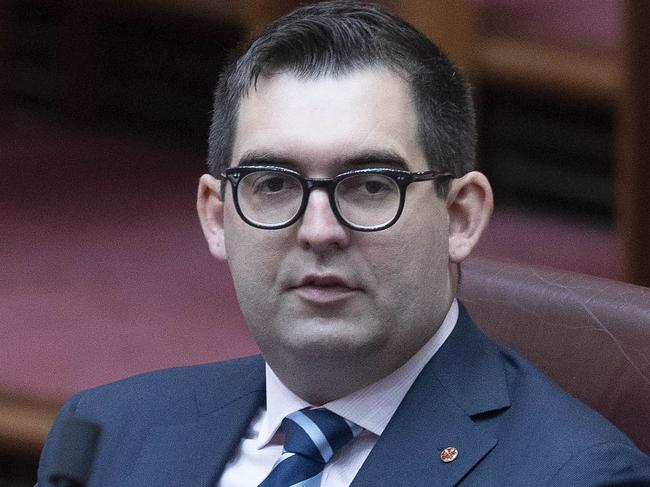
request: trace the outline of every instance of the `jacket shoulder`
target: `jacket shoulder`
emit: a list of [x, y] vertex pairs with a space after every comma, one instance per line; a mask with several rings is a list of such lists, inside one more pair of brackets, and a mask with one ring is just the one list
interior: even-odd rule
[[[496, 346], [503, 360], [511, 401], [511, 406], [500, 415], [500, 421], [477, 420], [490, 428], [499, 440], [494, 452], [486, 460], [487, 465], [498, 466], [506, 477], [514, 479], [521, 475], [535, 485], [573, 486], [582, 485], [611, 485], [637, 485], [624, 483], [632, 479], [650, 479], [650, 458], [638, 449], [630, 439], [606, 418], [562, 389], [526, 360], [510, 350]], [[507, 460], [515, 451], [519, 461], [517, 467]]]
[[[62, 411], [63, 414], [74, 414], [93, 420], [114, 420], [116, 415], [137, 417], [141, 422], [148, 417], [156, 423], [173, 414], [179, 405], [195, 404], [196, 394], [208, 391], [216, 395], [226, 394], [234, 390], [243, 389], [258, 390], [255, 378], [264, 376], [264, 363], [260, 356], [252, 356], [220, 362], [164, 369], [144, 373], [92, 388], [78, 393], [68, 400]], [[180, 418], [167, 418], [175, 421]]]
[[[259, 357], [248, 357], [229, 361], [159, 370], [138, 375], [80, 392], [68, 400], [59, 413], [45, 443], [39, 465], [39, 485], [48, 486], [47, 477], [53, 463], [53, 455], [59, 441], [61, 428], [66, 418], [77, 417], [96, 422], [101, 428], [101, 443], [94, 469], [96, 475], [105, 479], [110, 478], [114, 468], [127, 469], [140, 454], [143, 442], [152, 431], [162, 431], [177, 427], [182, 432], [186, 425], [193, 425], [204, 415], [243, 398], [245, 404], [253, 410], [257, 406], [264, 388], [264, 361]], [[107, 480], [105, 485], [120, 485]]]

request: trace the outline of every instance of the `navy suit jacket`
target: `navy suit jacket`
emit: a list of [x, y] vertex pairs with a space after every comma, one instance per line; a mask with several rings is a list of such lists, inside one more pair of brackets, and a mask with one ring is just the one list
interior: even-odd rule
[[[638, 450], [627, 437], [591, 409], [564, 393], [521, 357], [493, 343], [478, 330], [461, 305], [459, 320], [453, 332], [416, 380], [353, 481], [353, 486], [603, 486], [607, 485], [650, 486], [650, 458]], [[121, 487], [166, 486], [213, 487], [265, 397], [264, 362], [258, 356], [220, 363], [164, 370], [138, 376], [77, 394], [66, 403], [53, 427], [42, 454], [39, 469], [39, 486], [46, 487], [62, 417], [73, 415], [98, 422], [103, 430], [90, 484], [94, 486]], [[443, 463], [439, 454], [447, 447], [455, 447], [459, 454], [453, 462]]]

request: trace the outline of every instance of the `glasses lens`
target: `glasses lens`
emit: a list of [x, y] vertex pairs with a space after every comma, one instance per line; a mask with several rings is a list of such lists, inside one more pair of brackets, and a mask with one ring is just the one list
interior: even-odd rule
[[301, 205], [303, 190], [301, 183], [295, 176], [277, 171], [257, 171], [248, 174], [241, 179], [238, 186], [238, 198], [240, 209], [247, 219], [257, 224], [264, 225], [280, 225], [292, 219], [298, 211]]
[[393, 179], [381, 174], [365, 173], [350, 176], [340, 181], [336, 188], [335, 197], [338, 210], [342, 217], [355, 226], [369, 228], [386, 224], [392, 220], [398, 212], [400, 201], [400, 192], [399, 187]]

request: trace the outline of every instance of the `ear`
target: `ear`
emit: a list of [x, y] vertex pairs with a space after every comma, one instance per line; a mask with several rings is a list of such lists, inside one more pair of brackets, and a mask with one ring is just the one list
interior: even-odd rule
[[197, 207], [198, 215], [202, 229], [212, 255], [216, 258], [222, 260], [227, 260], [224, 236], [224, 205], [221, 196], [221, 182], [209, 174], [204, 174], [199, 181], [197, 200]]
[[481, 235], [488, 223], [493, 210], [493, 195], [491, 187], [486, 177], [481, 172], [473, 171], [451, 181], [447, 200], [447, 206], [449, 217], [449, 256], [450, 262], [459, 263], [469, 256], [471, 252], [478, 242]]

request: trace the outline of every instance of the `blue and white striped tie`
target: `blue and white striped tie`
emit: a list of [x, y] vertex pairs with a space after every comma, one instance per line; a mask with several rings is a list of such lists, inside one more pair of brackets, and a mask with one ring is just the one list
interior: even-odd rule
[[282, 422], [282, 429], [285, 435], [283, 453], [268, 476], [258, 487], [306, 487], [319, 486], [323, 470], [326, 464], [336, 452], [361, 432], [362, 428], [332, 412], [325, 409], [313, 409], [307, 408], [288, 415]]

